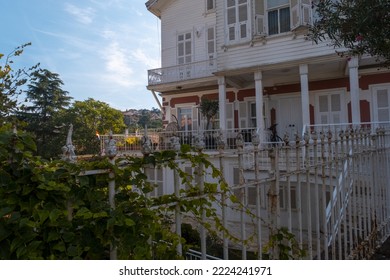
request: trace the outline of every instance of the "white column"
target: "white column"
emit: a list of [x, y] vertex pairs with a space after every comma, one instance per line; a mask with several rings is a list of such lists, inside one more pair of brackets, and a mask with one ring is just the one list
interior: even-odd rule
[[361, 122], [360, 115], [360, 98], [359, 94], [360, 90], [359, 89], [358, 62], [358, 58], [354, 57], [348, 62], [349, 72], [350, 91], [351, 101], [351, 102], [352, 123], [357, 124]]
[[301, 94], [302, 114], [302, 118], [303, 126], [308, 125], [310, 125], [310, 114], [309, 93], [308, 72], [308, 64], [304, 64], [299, 66], [300, 76], [301, 90]]
[[222, 131], [226, 130], [226, 86], [225, 77], [220, 77], [218, 78], [219, 92], [219, 112], [220, 128]]
[[259, 71], [254, 73], [255, 87], [256, 108], [256, 124], [259, 135], [260, 140], [261, 142], [264, 138], [264, 128], [263, 107], [263, 90], [262, 77], [262, 73], [263, 72]]

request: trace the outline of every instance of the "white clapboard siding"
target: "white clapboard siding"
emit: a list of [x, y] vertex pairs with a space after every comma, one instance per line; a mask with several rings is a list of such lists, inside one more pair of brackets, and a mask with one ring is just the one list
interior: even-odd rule
[[321, 56], [330, 55], [335, 53], [334, 49], [324, 44], [317, 45], [309, 41], [305, 40], [302, 36], [294, 39], [292, 35], [275, 38], [268, 38], [266, 44], [259, 43], [252, 46], [248, 44], [237, 46], [229, 46], [226, 51], [220, 50], [217, 45], [218, 55], [218, 69], [221, 70], [236, 69], [254, 66], [268, 65], [278, 63], [301, 60]]
[[172, 1], [161, 13], [161, 32], [162, 36], [161, 40], [162, 60], [162, 67], [177, 66], [177, 34], [188, 32], [192, 32], [192, 61], [203, 61], [208, 59], [206, 51], [206, 35], [207, 27], [214, 26], [216, 21], [215, 18], [215, 13], [205, 14], [205, 4], [203, 0], [191, 1], [181, 0]]

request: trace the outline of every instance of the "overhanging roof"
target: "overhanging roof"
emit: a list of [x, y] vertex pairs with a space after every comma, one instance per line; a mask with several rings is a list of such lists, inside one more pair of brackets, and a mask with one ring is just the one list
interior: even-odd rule
[[164, 0], [150, 0], [146, 2], [145, 5], [148, 10], [155, 15], [160, 18], [161, 14], [161, 10], [160, 9], [162, 5], [167, 1]]

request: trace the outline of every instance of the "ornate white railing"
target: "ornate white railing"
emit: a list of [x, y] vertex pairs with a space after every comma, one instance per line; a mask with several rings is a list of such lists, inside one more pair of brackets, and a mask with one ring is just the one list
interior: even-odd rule
[[148, 86], [158, 85], [175, 82], [183, 81], [193, 79], [203, 78], [212, 76], [216, 69], [216, 59], [211, 59], [209, 60], [196, 62], [192, 63], [161, 68], [148, 70]]

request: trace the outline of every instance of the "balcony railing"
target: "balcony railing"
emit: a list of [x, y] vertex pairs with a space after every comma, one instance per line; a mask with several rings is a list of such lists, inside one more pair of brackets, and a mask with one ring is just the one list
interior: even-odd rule
[[148, 86], [159, 85], [169, 83], [201, 78], [212, 76], [212, 73], [216, 71], [216, 59], [212, 59], [203, 61], [169, 67], [148, 70]]

